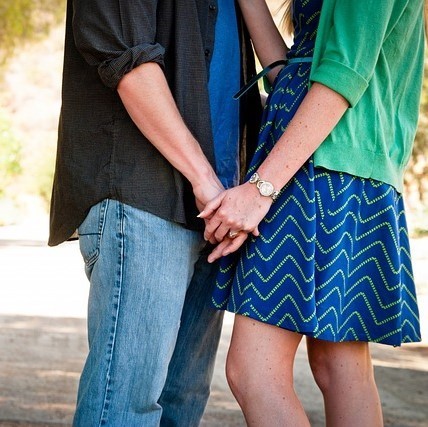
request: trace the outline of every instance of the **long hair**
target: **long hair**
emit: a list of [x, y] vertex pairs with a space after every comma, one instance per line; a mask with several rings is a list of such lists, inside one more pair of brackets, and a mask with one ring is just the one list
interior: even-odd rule
[[[291, 34], [293, 31], [292, 14], [293, 0], [284, 0], [278, 10], [283, 10], [283, 15], [281, 19], [281, 25], [286, 34]], [[424, 10], [425, 32], [426, 38], [428, 41], [428, 0], [425, 0]]]
[[281, 19], [280, 24], [285, 33], [285, 34], [290, 35], [292, 34], [294, 29], [293, 26], [292, 17], [293, 9], [292, 11], [293, 4], [293, 0], [285, 0], [280, 6], [277, 11], [283, 11], [283, 14]]

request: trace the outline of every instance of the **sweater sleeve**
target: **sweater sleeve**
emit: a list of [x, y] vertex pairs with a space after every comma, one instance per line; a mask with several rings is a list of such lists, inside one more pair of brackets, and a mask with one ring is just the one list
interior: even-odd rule
[[318, 82], [327, 86], [339, 93], [348, 101], [351, 107], [355, 106], [367, 88], [372, 77], [382, 49], [383, 43], [389, 32], [392, 25], [391, 18], [397, 7], [403, 9], [408, 0], [380, 0], [376, 1], [368, 0], [336, 0], [331, 15], [332, 19], [324, 29], [324, 34], [318, 35], [324, 37], [323, 50], [320, 54], [320, 60], [312, 71], [311, 82]]
[[163, 67], [163, 60], [164, 48], [155, 41], [157, 0], [122, 1], [118, 0], [73, 0], [73, 30], [76, 47], [84, 58], [89, 64], [97, 67], [100, 78], [105, 85], [111, 88], [115, 88], [123, 76], [137, 66], [146, 62], [157, 62]]

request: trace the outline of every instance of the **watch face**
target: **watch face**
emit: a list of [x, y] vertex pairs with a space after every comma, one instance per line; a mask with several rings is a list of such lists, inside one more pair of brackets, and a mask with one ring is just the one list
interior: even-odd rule
[[259, 188], [260, 194], [264, 196], [269, 196], [274, 192], [274, 188], [272, 184], [269, 182], [262, 182]]

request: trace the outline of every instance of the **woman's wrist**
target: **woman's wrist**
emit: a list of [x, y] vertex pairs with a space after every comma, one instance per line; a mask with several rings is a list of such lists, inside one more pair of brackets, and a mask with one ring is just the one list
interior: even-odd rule
[[268, 197], [272, 199], [272, 201], [274, 201], [278, 198], [279, 194], [279, 191], [275, 189], [274, 184], [273, 185], [270, 181], [264, 180], [262, 179], [258, 173], [259, 172], [255, 172], [250, 178], [247, 183], [254, 184], [258, 190], [260, 195], [264, 197]]

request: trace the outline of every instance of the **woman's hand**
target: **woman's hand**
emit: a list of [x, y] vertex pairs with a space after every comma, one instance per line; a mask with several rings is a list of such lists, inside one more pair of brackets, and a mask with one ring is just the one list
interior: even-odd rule
[[233, 238], [226, 236], [223, 241], [216, 246], [208, 257], [208, 262], [211, 263], [222, 257], [230, 254], [239, 249], [248, 237], [248, 233], [241, 231]]
[[[324, 85], [314, 82], [288, 126], [267, 157], [257, 169], [258, 174], [278, 189], [283, 188], [325, 139], [349, 107], [348, 101], [336, 92]], [[206, 220], [206, 226], [204, 237], [211, 242], [221, 242], [213, 252], [210, 261], [237, 249], [245, 240], [247, 232], [258, 236], [258, 225], [267, 213], [272, 203], [271, 198], [260, 195], [256, 185], [247, 183], [223, 192], [207, 204], [199, 216]], [[232, 233], [239, 232], [234, 240], [226, 235]]]
[[[206, 226], [204, 234], [204, 238], [210, 241], [214, 238], [216, 242], [222, 242], [226, 237], [231, 240], [237, 242], [230, 247], [231, 242], [222, 244], [223, 249], [227, 247], [235, 248], [238, 242], [242, 244], [246, 237], [242, 241], [242, 234], [246, 234], [251, 233], [256, 236], [259, 234], [258, 225], [269, 210], [272, 203], [272, 199], [260, 195], [255, 185], [249, 183], [245, 183], [241, 185], [225, 191], [216, 197], [206, 205], [204, 210], [200, 213], [199, 217], [206, 219]], [[238, 236], [234, 236], [235, 232], [239, 232]]]

